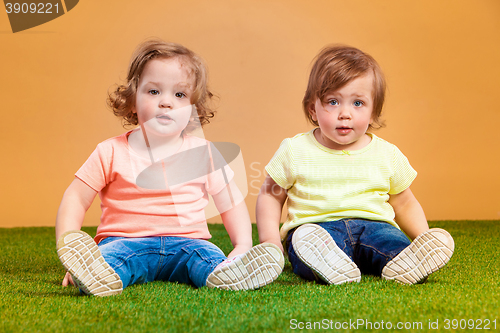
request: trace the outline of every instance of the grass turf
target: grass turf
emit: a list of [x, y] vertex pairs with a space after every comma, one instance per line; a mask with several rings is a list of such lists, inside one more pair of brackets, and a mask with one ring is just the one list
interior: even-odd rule
[[[500, 255], [496, 247], [499, 243], [500, 221], [441, 221], [430, 223], [431, 227], [440, 227], [449, 231], [455, 239], [455, 253], [447, 266], [429, 277], [427, 282], [419, 285], [405, 286], [373, 276], [363, 276], [360, 283], [329, 286], [304, 281], [294, 275], [288, 261], [282, 274], [275, 282], [258, 290], [236, 292], [193, 287], [181, 284], [160, 282], [132, 286], [125, 289], [122, 295], [104, 298], [80, 296], [76, 288], [64, 288], [60, 286], [64, 270], [57, 257], [55, 249], [54, 228], [26, 228], [0, 229], [0, 332], [82, 332], [86, 331], [109, 332], [280, 332], [311, 328], [311, 330], [360, 331], [382, 330], [393, 331], [427, 331], [449, 331], [455, 328], [500, 330], [500, 288], [499, 277]], [[222, 225], [210, 225], [212, 240], [227, 254], [231, 248], [230, 241]], [[83, 228], [93, 236], [96, 228]], [[257, 233], [254, 228], [254, 244], [257, 240]]]

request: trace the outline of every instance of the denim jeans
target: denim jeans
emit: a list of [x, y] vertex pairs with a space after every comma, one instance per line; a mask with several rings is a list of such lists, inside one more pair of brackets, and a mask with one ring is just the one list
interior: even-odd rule
[[205, 286], [207, 277], [215, 268], [218, 264], [227, 259], [223, 252], [215, 245], [205, 240], [176, 237], [154, 237], [138, 238], [108, 237], [101, 241], [98, 246], [105, 260], [115, 271], [120, 277], [123, 283], [123, 288], [133, 284], [145, 283], [158, 280], [184, 283], [200, 287]]
[[[367, 274], [380, 276], [384, 266], [411, 243], [407, 236], [397, 228], [387, 223], [360, 219], [344, 219], [336, 221], [330, 222], [315, 223], [323, 228], [332, 236], [338, 247], [344, 251], [354, 262], [358, 267], [362, 274]], [[292, 244], [292, 238], [295, 228], [288, 233], [286, 245], [289, 260], [291, 263], [294, 273], [305, 279], [320, 282], [319, 278], [314, 274], [312, 270], [299, 259], [294, 250]]]

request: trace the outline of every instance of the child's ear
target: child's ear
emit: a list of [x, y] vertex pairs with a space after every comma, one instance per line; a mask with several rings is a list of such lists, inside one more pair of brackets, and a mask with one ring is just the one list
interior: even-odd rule
[[317, 121], [317, 117], [314, 103], [310, 103], [308, 108], [309, 114], [310, 114], [312, 119], [315, 121]]

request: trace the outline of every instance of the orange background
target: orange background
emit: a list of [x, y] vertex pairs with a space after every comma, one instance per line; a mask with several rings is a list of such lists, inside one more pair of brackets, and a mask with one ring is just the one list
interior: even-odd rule
[[[500, 2], [496, 0], [430, 1], [373, 0], [251, 1], [188, 0], [184, 1], [96, 1], [82, 0], [72, 11], [52, 21], [24, 32], [12, 34], [6, 12], [0, 13], [0, 104], [4, 122], [0, 133], [2, 189], [0, 193], [1, 227], [54, 225], [58, 205], [75, 172], [87, 158], [99, 142], [124, 132], [119, 120], [105, 106], [106, 93], [110, 87], [124, 79], [131, 54], [138, 43], [153, 36], [183, 44], [201, 55], [209, 65], [211, 89], [220, 96], [217, 117], [204, 130], [207, 138], [213, 141], [228, 141], [236, 143], [242, 148], [249, 184], [247, 201], [253, 221], [256, 197], [264, 176], [264, 167], [283, 139], [311, 129], [302, 114], [301, 103], [312, 59], [323, 46], [332, 43], [346, 43], [357, 47], [376, 57], [386, 74], [389, 89], [385, 109], [386, 127], [376, 134], [397, 145], [407, 156], [419, 175], [411, 187], [430, 220], [449, 219], [500, 219], [500, 184], [499, 167], [500, 135], [496, 132], [500, 121]], [[100, 212], [99, 203], [95, 202], [86, 217], [85, 225], [98, 225]]]

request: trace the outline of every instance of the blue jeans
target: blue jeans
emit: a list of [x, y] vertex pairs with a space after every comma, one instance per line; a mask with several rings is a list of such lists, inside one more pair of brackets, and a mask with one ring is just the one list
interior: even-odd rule
[[[362, 274], [367, 274], [380, 276], [384, 266], [411, 243], [407, 236], [399, 229], [387, 223], [360, 219], [344, 219], [336, 221], [330, 222], [315, 223], [327, 231], [334, 240], [338, 247], [344, 251], [353, 261], [358, 267]], [[313, 271], [300, 260], [294, 250], [291, 242], [295, 228], [288, 233], [285, 245], [287, 249], [288, 257], [293, 269], [294, 273], [307, 280], [320, 281]]]
[[133, 284], [144, 283], [158, 280], [184, 283], [200, 287], [205, 286], [207, 277], [215, 268], [218, 264], [227, 259], [223, 252], [215, 245], [205, 240], [176, 237], [154, 237], [138, 238], [108, 237], [101, 241], [98, 246], [105, 260], [115, 271], [120, 277], [123, 283], [123, 288]]

